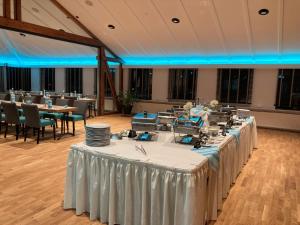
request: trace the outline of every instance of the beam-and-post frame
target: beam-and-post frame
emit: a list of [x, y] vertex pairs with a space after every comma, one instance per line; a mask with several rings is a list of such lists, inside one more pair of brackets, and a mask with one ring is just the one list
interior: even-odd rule
[[98, 47], [98, 55], [97, 59], [98, 63], [97, 73], [98, 81], [99, 82], [97, 96], [98, 105], [97, 112], [98, 110], [98, 115], [104, 115], [104, 111], [105, 101], [104, 103], [105, 97], [105, 77], [106, 79], [105, 72], [105, 52], [104, 47], [100, 47], [99, 49]]
[[20, 21], [22, 20], [22, 11], [21, 4], [21, 0], [14, 0], [14, 19]]
[[3, 17], [6, 18], [10, 19], [11, 17], [11, 3], [10, 5], [11, 1], [9, 0], [3, 0]]
[[123, 84], [124, 86], [124, 81], [123, 68], [121, 63], [119, 66], [119, 92], [122, 93], [123, 93], [124, 88]]
[[122, 62], [122, 59], [119, 57], [107, 46], [92, 32], [83, 24], [68, 10], [61, 4], [56, 0], [50, 0], [54, 5], [70, 19], [79, 27], [84, 31], [92, 38], [96, 40], [97, 40], [102, 43], [106, 50], [110, 52], [115, 58], [111, 58], [111, 60], [109, 61]]

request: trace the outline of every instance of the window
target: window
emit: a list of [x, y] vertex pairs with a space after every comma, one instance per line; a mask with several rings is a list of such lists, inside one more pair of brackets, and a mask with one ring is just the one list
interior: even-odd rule
[[152, 96], [152, 69], [147, 69], [135, 68], [129, 70], [129, 86], [130, 90], [132, 90], [138, 99], [151, 100]]
[[41, 79], [41, 90], [52, 91], [52, 92], [55, 91], [55, 69], [53, 68], [42, 68], [40, 69]]
[[83, 80], [82, 75], [82, 68], [66, 68], [66, 92], [69, 93], [73, 92], [82, 93], [83, 82], [81, 81]]
[[[105, 97], [112, 97], [112, 94], [111, 89], [109, 85], [108, 79], [106, 79], [105, 82]], [[97, 67], [94, 71], [94, 93], [96, 96], [97, 92], [97, 84], [98, 80], [97, 71]], [[112, 76], [113, 83], [115, 84], [116, 69], [115, 68], [111, 68], [109, 69]]]
[[218, 71], [217, 94], [218, 100], [223, 103], [232, 103], [247, 104], [251, 104], [252, 91], [253, 75], [253, 69], [219, 69]]
[[0, 92], [4, 92], [5, 90], [4, 81], [5, 83], [4, 72], [5, 67], [0, 67]]
[[196, 90], [197, 84], [197, 76], [198, 70], [196, 69], [170, 69], [169, 72], [169, 99], [174, 99], [191, 100], [195, 99]]
[[300, 69], [280, 69], [278, 75], [277, 95], [276, 102], [276, 108], [287, 109], [291, 109], [300, 110]]
[[[105, 88], [105, 97], [112, 97], [112, 94], [111, 89], [109, 84], [108, 79], [106, 79]], [[115, 68], [111, 68], [109, 69], [112, 76], [112, 80], [115, 85]]]
[[26, 91], [31, 91], [31, 69], [29, 68], [21, 68], [7, 67], [7, 89], [21, 90]]

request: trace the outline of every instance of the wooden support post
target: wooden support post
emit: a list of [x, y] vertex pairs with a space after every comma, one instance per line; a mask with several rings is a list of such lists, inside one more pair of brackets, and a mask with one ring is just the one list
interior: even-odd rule
[[99, 49], [98, 47], [98, 58], [97, 56], [98, 63], [98, 67], [97, 74], [99, 83], [99, 87], [97, 95], [98, 103], [98, 115], [104, 115], [104, 108], [105, 82], [105, 62], [104, 64], [105, 58], [105, 54], [104, 47], [100, 47]]
[[14, 0], [14, 19], [20, 21], [22, 20], [22, 15], [21, 4], [21, 0]]
[[122, 93], [123, 91], [123, 84], [124, 80], [123, 73], [123, 68], [121, 63], [119, 66], [119, 93]]
[[10, 19], [11, 17], [11, 9], [10, 0], [3, 0], [3, 17], [6, 18]]
[[105, 62], [106, 76], [107, 79], [111, 90], [113, 100], [113, 104], [115, 107], [115, 108], [119, 107], [116, 105], [118, 104], [118, 100], [116, 92], [115, 85], [113, 81], [112, 74], [110, 72], [109, 67], [106, 60], [105, 61]]

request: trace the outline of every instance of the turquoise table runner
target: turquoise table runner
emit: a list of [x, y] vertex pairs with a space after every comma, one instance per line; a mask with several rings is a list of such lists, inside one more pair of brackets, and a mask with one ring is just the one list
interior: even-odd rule
[[234, 136], [235, 137], [238, 144], [239, 144], [240, 138], [240, 130], [239, 129], [235, 129], [233, 128], [228, 130], [229, 134]]
[[196, 149], [198, 148], [193, 148], [192, 151], [198, 153], [199, 153], [204, 156], [208, 158], [209, 162], [209, 165], [215, 170], [217, 170], [219, 167], [219, 147], [217, 146], [213, 146], [211, 147], [203, 147]]

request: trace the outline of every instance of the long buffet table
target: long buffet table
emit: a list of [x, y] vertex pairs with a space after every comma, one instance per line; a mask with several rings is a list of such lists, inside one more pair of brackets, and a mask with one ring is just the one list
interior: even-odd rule
[[[169, 132], [160, 132], [156, 142], [139, 142], [129, 139], [114, 141], [107, 147], [90, 147], [81, 142], [72, 146], [68, 158], [64, 202], [64, 209], [76, 208], [76, 214], [80, 215], [84, 212], [89, 212], [91, 220], [98, 219], [103, 223], [129, 225], [202, 225], [209, 220], [215, 220], [217, 216], [217, 211], [222, 209], [222, 200], [227, 197], [231, 186], [235, 181], [244, 164], [246, 163], [257, 143], [256, 124], [253, 116], [241, 126], [233, 131], [210, 149], [194, 149], [189, 145], [182, 145], [174, 143], [173, 134]], [[135, 146], [139, 146], [142, 144], [147, 153], [146, 155], [136, 151]]]

